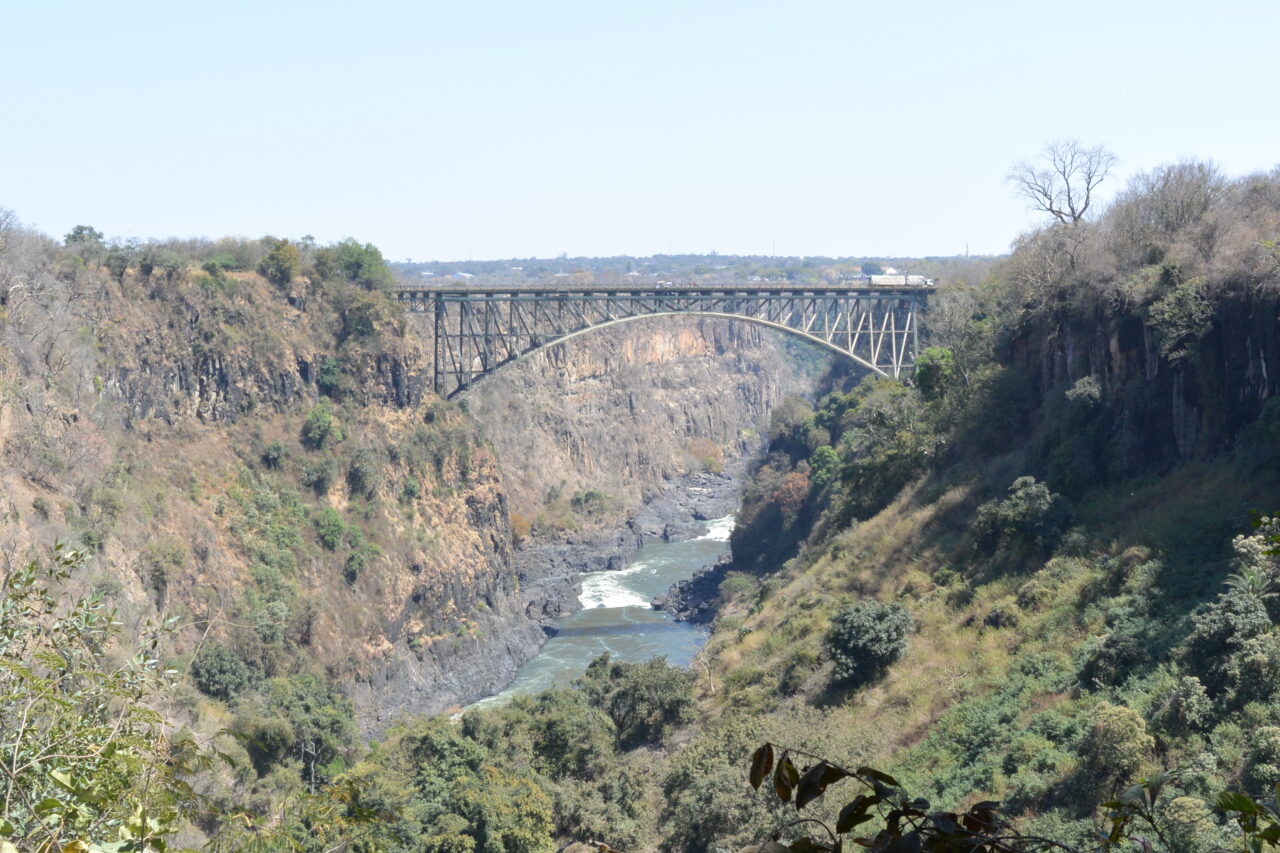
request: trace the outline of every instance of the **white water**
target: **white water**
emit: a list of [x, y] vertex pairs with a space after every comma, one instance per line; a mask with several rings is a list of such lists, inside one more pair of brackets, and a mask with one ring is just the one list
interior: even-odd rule
[[733, 515], [707, 521], [708, 531], [694, 540], [706, 540], [722, 542], [728, 542], [735, 525], [735, 518]]
[[656, 655], [664, 655], [672, 665], [688, 666], [705, 638], [702, 628], [673, 620], [669, 614], [651, 609], [650, 601], [678, 581], [686, 578], [724, 553], [735, 520], [730, 516], [706, 522], [707, 529], [702, 535], [683, 542], [647, 542], [637, 558], [626, 570], [583, 573], [580, 600], [584, 609], [558, 621], [559, 633], [548, 640], [539, 653], [520, 668], [515, 681], [500, 693], [474, 704], [479, 707], [500, 703], [515, 695], [534, 693], [558, 685], [566, 685], [582, 674], [592, 659], [606, 651], [619, 661], [642, 662]]

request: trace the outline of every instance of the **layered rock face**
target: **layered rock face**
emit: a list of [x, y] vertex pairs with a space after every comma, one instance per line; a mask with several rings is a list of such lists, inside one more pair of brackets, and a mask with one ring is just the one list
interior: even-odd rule
[[[777, 334], [748, 323], [718, 319], [666, 317], [635, 321], [601, 330], [547, 349], [479, 384], [466, 398], [469, 409], [482, 425], [501, 462], [516, 526], [526, 531], [516, 557], [531, 616], [543, 620], [576, 610], [577, 572], [621, 568], [646, 536], [690, 534], [704, 496], [725, 507], [724, 493], [733, 494], [736, 480], [712, 475], [726, 465], [729, 475], [740, 469], [737, 463], [756, 450], [771, 408], [785, 395], [805, 391], [808, 383]], [[565, 503], [582, 505], [593, 492], [603, 498], [600, 512], [565, 512]], [[636, 514], [648, 502], [649, 512]]]
[[746, 323], [719, 319], [664, 317], [640, 320], [600, 330], [544, 350], [480, 383], [465, 399], [471, 411], [484, 426], [506, 472], [512, 511], [533, 519], [544, 510], [549, 492], [566, 496], [594, 489], [633, 506], [660, 493], [663, 482], [704, 467], [708, 440], [725, 459], [751, 452], [758, 446], [758, 430], [779, 398], [804, 386], [777, 333]]
[[1280, 364], [1280, 325], [1275, 321], [1280, 308], [1273, 296], [1240, 291], [1222, 298], [1212, 319], [1199, 338], [1188, 338], [1176, 359], [1162, 354], [1160, 335], [1138, 314], [1104, 315], [1089, 322], [1073, 319], [1050, 330], [1034, 327], [1014, 341], [1013, 360], [1034, 378], [1034, 391], [1047, 402], [1054, 402], [1065, 388], [1089, 376], [1099, 380], [1100, 401], [1109, 407], [1111, 431], [1105, 451], [1114, 473], [1136, 473], [1219, 450], [1235, 443], [1242, 428], [1257, 418], [1266, 401], [1280, 392], [1280, 376], [1273, 366]]
[[[180, 616], [170, 652], [181, 667], [211, 642], [233, 651], [254, 681], [315, 672], [352, 693], [364, 731], [374, 733], [403, 713], [441, 711], [500, 689], [541, 644], [548, 621], [576, 606], [576, 571], [620, 566], [640, 542], [641, 524], [627, 519], [639, 504], [682, 476], [746, 452], [754, 445], [754, 427], [794, 382], [776, 341], [752, 327], [715, 321], [639, 322], [549, 349], [483, 386], [468, 400], [474, 418], [429, 393], [433, 343], [414, 322], [375, 294], [340, 282], [297, 282], [286, 292], [253, 273], [187, 274], [164, 281], [130, 271], [118, 280], [91, 269], [67, 270], [58, 249], [30, 234], [0, 257], [7, 298], [0, 302], [0, 482], [7, 496], [0, 546], [11, 559], [59, 539], [89, 545], [96, 555], [80, 584], [103, 590], [131, 621]], [[531, 531], [553, 490], [569, 514]], [[357, 308], [373, 318], [362, 328], [343, 319]], [[525, 548], [513, 549], [512, 517]], [[570, 506], [576, 493], [597, 494]]]

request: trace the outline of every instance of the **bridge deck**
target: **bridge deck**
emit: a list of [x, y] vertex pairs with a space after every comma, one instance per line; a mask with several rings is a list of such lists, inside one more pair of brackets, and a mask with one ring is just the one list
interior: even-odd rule
[[595, 294], [614, 296], [667, 296], [738, 295], [801, 296], [820, 295], [841, 296], [845, 295], [876, 296], [918, 295], [935, 291], [933, 287], [910, 286], [892, 287], [861, 285], [838, 285], [804, 286], [763, 283], [747, 284], [708, 284], [649, 286], [599, 284], [577, 285], [539, 285], [512, 287], [492, 286], [452, 286], [401, 284], [394, 288], [398, 294], [446, 295], [451, 298], [490, 297], [499, 295], [540, 297], [555, 296], [587, 296]]

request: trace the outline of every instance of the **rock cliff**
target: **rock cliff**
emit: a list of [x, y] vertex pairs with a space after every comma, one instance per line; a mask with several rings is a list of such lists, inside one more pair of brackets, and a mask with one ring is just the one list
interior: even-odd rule
[[282, 288], [249, 271], [228, 271], [213, 263], [171, 261], [169, 275], [130, 266], [117, 277], [33, 233], [0, 245], [0, 481], [6, 496], [0, 547], [11, 560], [60, 538], [88, 546], [96, 554], [81, 584], [109, 596], [132, 622], [175, 616], [182, 627], [169, 653], [180, 668], [216, 645], [249, 685], [313, 671], [346, 688], [368, 733], [406, 712], [443, 710], [499, 689], [540, 645], [547, 621], [575, 605], [575, 571], [620, 564], [638, 544], [642, 527], [627, 520], [637, 506], [686, 474], [717, 468], [754, 447], [754, 426], [795, 382], [775, 342], [753, 328], [717, 322], [639, 323], [548, 350], [482, 387], [468, 401], [473, 416], [429, 393], [432, 345], [389, 299], [353, 278], [299, 279]]

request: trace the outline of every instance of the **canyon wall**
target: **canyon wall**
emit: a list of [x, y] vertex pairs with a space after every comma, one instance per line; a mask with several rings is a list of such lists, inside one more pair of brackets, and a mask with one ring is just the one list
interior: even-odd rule
[[[172, 617], [178, 627], [165, 654], [184, 671], [215, 650], [224, 681], [200, 687], [214, 697], [311, 673], [345, 687], [365, 732], [376, 733], [402, 713], [440, 711], [497, 690], [540, 645], [547, 621], [571, 605], [572, 574], [586, 560], [636, 547], [637, 530], [626, 524], [636, 506], [682, 476], [730, 462], [755, 447], [755, 429], [778, 397], [802, 385], [773, 335], [746, 325], [694, 320], [637, 322], [548, 349], [483, 384], [460, 406], [437, 399], [429, 390], [432, 343], [393, 302], [355, 282], [299, 280], [282, 289], [253, 273], [189, 270], [171, 279], [68, 266], [59, 247], [29, 234], [0, 257], [6, 296], [0, 303], [0, 482], [5, 491], [0, 549], [10, 562], [38, 554], [57, 539], [83, 545], [95, 555], [76, 584], [103, 593], [128, 625]], [[539, 590], [548, 563], [531, 555], [559, 548], [564, 581]], [[215, 713], [193, 698], [193, 714]]]

